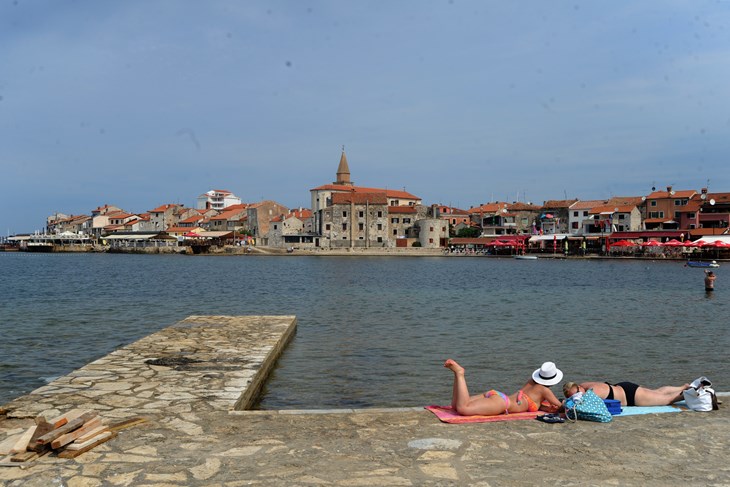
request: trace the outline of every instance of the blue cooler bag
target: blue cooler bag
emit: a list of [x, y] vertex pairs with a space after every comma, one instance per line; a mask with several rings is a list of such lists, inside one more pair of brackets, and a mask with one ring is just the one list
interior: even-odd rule
[[565, 402], [566, 417], [571, 420], [581, 420], [599, 422], [608, 422], [612, 421], [612, 416], [603, 400], [591, 389], [589, 389], [581, 395], [577, 394], [572, 396]]

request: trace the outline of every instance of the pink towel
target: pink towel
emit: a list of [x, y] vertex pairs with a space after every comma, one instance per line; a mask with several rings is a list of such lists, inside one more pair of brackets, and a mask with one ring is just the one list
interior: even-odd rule
[[458, 413], [449, 406], [440, 406], [433, 405], [424, 407], [433, 413], [443, 422], [455, 424], [506, 421], [533, 419], [547, 413], [544, 411], [528, 412], [494, 415], [490, 416], [480, 415], [463, 416]]

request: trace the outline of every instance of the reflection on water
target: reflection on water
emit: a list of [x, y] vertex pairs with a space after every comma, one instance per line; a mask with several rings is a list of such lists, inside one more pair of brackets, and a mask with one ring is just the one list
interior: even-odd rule
[[472, 394], [491, 388], [515, 391], [543, 361], [554, 360], [569, 380], [603, 379], [615, 381], [630, 380], [650, 386], [686, 382], [700, 375], [709, 376], [720, 391], [728, 388], [727, 296], [720, 271], [714, 297], [704, 294], [703, 274], [676, 262], [517, 260], [485, 258], [329, 257], [209, 257], [72, 254], [0, 254], [2, 300], [0, 330], [0, 403], [43, 384], [43, 378], [62, 375], [125, 344], [193, 314], [296, 314], [299, 328], [269, 382], [260, 406], [266, 408], [409, 406], [449, 402], [452, 374], [441, 366], [448, 356], [465, 365]]

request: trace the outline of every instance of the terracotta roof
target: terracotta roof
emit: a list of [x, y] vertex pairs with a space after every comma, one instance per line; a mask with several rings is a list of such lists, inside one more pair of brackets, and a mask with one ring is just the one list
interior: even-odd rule
[[182, 223], [194, 223], [204, 219], [205, 218], [201, 215], [199, 214], [188, 218], [181, 221], [179, 222]]
[[570, 206], [570, 210], [583, 210], [581, 209], [589, 210], [593, 207], [607, 204], [607, 200], [579, 200], [574, 204]]
[[357, 204], [374, 204], [387, 205], [387, 198], [385, 194], [376, 192], [377, 193], [332, 193], [332, 204], [348, 204], [352, 203]]
[[171, 208], [177, 207], [180, 205], [174, 204], [166, 204], [161, 206], [160, 206], [152, 210], [150, 210], [150, 213], [161, 213], [166, 211]]
[[641, 196], [617, 196], [609, 199], [607, 203], [609, 205], [615, 205], [613, 206], [622, 205], [632, 205], [637, 206], [642, 205], [643, 201]]
[[507, 211], [539, 211], [541, 207], [531, 204], [519, 202], [508, 204]]
[[681, 191], [677, 191], [672, 195], [667, 191], [655, 191], [650, 194], [645, 198], [649, 199], [666, 199], [685, 198], [689, 198], [696, 194], [696, 190], [683, 190]]
[[544, 209], [565, 208], [569, 208], [573, 204], [579, 200], [577, 199], [572, 199], [568, 200], [549, 200], [544, 202], [543, 207]]
[[484, 213], [494, 213], [501, 212], [501, 210], [507, 207], [507, 203], [501, 202], [496, 202], [492, 203], [489, 203], [481, 205], [477, 207], [473, 207], [467, 210], [469, 214]]
[[419, 197], [405, 191], [392, 190], [386, 189], [344, 185], [328, 184], [311, 189], [310, 191], [326, 190], [343, 192], [366, 193], [384, 193], [389, 198], [421, 200]]
[[389, 206], [388, 209], [388, 213], [391, 214], [415, 214], [417, 213], [417, 209], [415, 207], [409, 206]]

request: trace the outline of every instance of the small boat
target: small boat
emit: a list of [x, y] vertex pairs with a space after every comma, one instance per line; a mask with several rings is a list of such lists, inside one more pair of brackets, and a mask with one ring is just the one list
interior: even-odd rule
[[537, 256], [527, 255], [514, 255], [514, 258], [520, 260], [537, 260], [538, 258]]
[[687, 267], [708, 268], [718, 268], [721, 266], [714, 260], [710, 262], [702, 261], [688, 261], [686, 264]]

